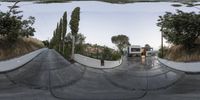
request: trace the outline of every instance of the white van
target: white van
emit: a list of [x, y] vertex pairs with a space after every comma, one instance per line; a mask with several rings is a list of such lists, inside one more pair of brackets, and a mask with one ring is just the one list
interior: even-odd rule
[[142, 49], [140, 45], [131, 45], [133, 46], [129, 46], [128, 49], [128, 55], [129, 57], [134, 56], [141, 56], [141, 51]]

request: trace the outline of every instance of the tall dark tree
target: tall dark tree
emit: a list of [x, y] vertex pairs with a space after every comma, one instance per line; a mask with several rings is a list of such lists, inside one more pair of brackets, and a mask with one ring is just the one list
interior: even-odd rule
[[80, 14], [80, 7], [76, 7], [73, 11], [71, 15], [70, 26], [72, 37], [72, 52], [71, 59], [74, 59], [75, 41], [76, 40], [79, 28]]
[[62, 25], [62, 47], [63, 45], [62, 49], [63, 55], [64, 53], [65, 45], [65, 41], [64, 41], [66, 36], [67, 30], [67, 12], [64, 12], [63, 16], [62, 20], [63, 18], [62, 22], [63, 20]]
[[54, 48], [55, 49], [59, 52], [63, 54], [64, 56], [65, 54], [65, 43], [68, 43], [64, 40], [66, 40], [65, 37], [66, 37], [67, 27], [67, 12], [64, 12], [63, 16], [62, 17], [58, 23], [57, 22], [57, 26], [53, 34], [54, 34], [52, 38], [50, 43], [50, 47]]
[[59, 52], [61, 52], [62, 45], [62, 41], [63, 31], [63, 19], [61, 17], [58, 29], [59, 31], [58, 35], [59, 43], [58, 42], [59, 46]]
[[60, 46], [59, 48], [60, 44], [59, 46], [60, 42], [61, 39], [60, 38], [61, 36], [59, 27], [59, 23], [57, 23], [57, 27], [55, 31], [56, 32], [55, 37], [56, 41], [55, 45], [56, 44], [55, 46], [57, 51], [60, 51]]
[[69, 22], [70, 26], [71, 32], [73, 36], [76, 36], [78, 34], [79, 28], [80, 14], [80, 7], [76, 7], [72, 12], [71, 17], [70, 24]]

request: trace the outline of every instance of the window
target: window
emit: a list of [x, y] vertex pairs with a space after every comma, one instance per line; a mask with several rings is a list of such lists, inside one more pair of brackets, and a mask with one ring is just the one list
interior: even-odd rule
[[140, 48], [131, 48], [131, 52], [140, 52]]

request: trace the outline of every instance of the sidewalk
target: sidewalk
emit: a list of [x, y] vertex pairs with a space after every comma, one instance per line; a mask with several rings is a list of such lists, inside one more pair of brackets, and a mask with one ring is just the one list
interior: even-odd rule
[[170, 61], [165, 59], [157, 58], [160, 63], [165, 65], [170, 68], [181, 71], [191, 73], [200, 73], [200, 62], [191, 62], [187, 63], [183, 62], [178, 62]]
[[47, 50], [47, 48], [43, 48], [32, 52], [20, 57], [11, 59], [9, 60], [4, 61], [0, 61], [0, 73], [10, 71], [18, 68], [22, 66], [33, 59], [34, 58], [42, 52], [46, 50]]

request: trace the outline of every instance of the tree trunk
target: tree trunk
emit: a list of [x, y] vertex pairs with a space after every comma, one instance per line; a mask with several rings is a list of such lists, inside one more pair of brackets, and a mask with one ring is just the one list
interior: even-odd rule
[[72, 37], [72, 52], [71, 59], [74, 59], [74, 55], [75, 43], [75, 39], [73, 35]]
[[63, 56], [65, 51], [64, 52], [65, 47], [65, 44], [63, 40], [63, 45], [61, 46], [63, 46], [62, 48]]

